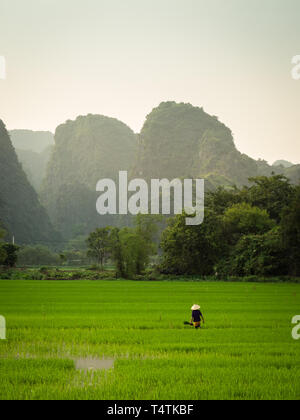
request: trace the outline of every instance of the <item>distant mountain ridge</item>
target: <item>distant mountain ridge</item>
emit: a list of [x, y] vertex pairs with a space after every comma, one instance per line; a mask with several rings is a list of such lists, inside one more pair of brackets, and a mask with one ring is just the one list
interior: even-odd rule
[[15, 149], [23, 150], [32, 151], [36, 153], [40, 153], [50, 146], [54, 146], [54, 134], [50, 132], [46, 131], [19, 130], [12, 130], [9, 132], [11, 139], [12, 143]]
[[[88, 233], [95, 228], [116, 223], [116, 216], [99, 216], [96, 211], [96, 184], [99, 179], [106, 178], [116, 179], [120, 170], [127, 170], [131, 178], [142, 178], [148, 180], [155, 178], [205, 178], [207, 189], [213, 189], [219, 186], [231, 187], [235, 185], [240, 186], [249, 184], [249, 178], [263, 175], [282, 174], [288, 177], [295, 184], [300, 182], [300, 165], [291, 166], [285, 161], [278, 161], [272, 166], [263, 160], [255, 160], [237, 150], [231, 130], [216, 117], [208, 114], [201, 108], [188, 104], [172, 102], [163, 102], [148, 115], [140, 134], [135, 134], [127, 125], [116, 119], [99, 115], [79, 116], [76, 120], [67, 122], [57, 127], [55, 135], [55, 145], [40, 153], [29, 150], [17, 150], [20, 161], [32, 184], [40, 193], [41, 200], [46, 209], [54, 227], [67, 240], [75, 236]], [[34, 230], [29, 234], [22, 234], [22, 239], [33, 240], [39, 237], [49, 238], [53, 233], [53, 229], [47, 217], [27, 179], [17, 159], [4, 124], [2, 122], [0, 146], [5, 144], [10, 156], [6, 163], [0, 148], [0, 169], [5, 169], [0, 190], [0, 215], [10, 231], [22, 231], [21, 220], [25, 231]], [[25, 214], [32, 213], [24, 220], [16, 214], [22, 200], [26, 205]], [[25, 188], [16, 188], [11, 184], [16, 182], [15, 177]], [[19, 144], [31, 144], [21, 139], [22, 130], [20, 130]], [[5, 215], [3, 219], [3, 197], [6, 201]], [[15, 194], [7, 194], [7, 185], [12, 190]], [[44, 236], [40, 236], [40, 230], [44, 231]], [[31, 202], [33, 211], [29, 212]], [[129, 221], [122, 219], [121, 224]]]
[[296, 165], [288, 161], [284, 160], [276, 160], [278, 161], [274, 162], [272, 166], [278, 167], [279, 166], [283, 166], [285, 168], [289, 168], [293, 166], [297, 166]]
[[45, 131], [17, 130], [13, 130], [9, 132], [12, 143], [29, 181], [38, 193], [39, 191], [46, 173], [46, 169], [54, 146], [54, 136], [51, 132]]
[[43, 181], [46, 175], [47, 166], [50, 160], [51, 154], [55, 146], [48, 146], [43, 152], [39, 153], [29, 150], [16, 149], [17, 156], [26, 174], [29, 181], [38, 193], [39, 192]]

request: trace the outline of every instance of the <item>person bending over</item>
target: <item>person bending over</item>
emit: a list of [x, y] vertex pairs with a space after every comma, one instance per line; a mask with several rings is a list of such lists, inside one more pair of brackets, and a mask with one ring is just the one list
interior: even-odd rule
[[192, 310], [192, 314], [191, 325], [193, 325], [196, 329], [201, 328], [201, 319], [205, 324], [205, 321], [202, 313], [200, 309], [201, 309], [200, 306], [195, 304], [191, 309]]

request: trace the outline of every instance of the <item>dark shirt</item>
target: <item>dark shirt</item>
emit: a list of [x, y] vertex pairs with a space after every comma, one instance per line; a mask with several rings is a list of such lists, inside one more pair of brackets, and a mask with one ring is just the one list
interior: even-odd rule
[[201, 318], [202, 314], [200, 310], [196, 310], [192, 311], [192, 318], [194, 321], [195, 322], [200, 322], [201, 320]]

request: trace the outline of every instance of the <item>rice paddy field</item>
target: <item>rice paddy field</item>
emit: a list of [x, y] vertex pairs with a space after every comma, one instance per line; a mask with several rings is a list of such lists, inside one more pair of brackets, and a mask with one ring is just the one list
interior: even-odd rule
[[[11, 281], [1, 280], [0, 285], [0, 314], [7, 319], [7, 340], [0, 340], [0, 399], [100, 399], [109, 400], [142, 399], [151, 400], [160, 399], [175, 400], [192, 399], [300, 399], [300, 342], [292, 339], [292, 318], [300, 312], [300, 284], [273, 284], [202, 282], [66, 281]], [[203, 330], [196, 330], [183, 324], [191, 318], [190, 307], [195, 303], [200, 303], [206, 320]]]

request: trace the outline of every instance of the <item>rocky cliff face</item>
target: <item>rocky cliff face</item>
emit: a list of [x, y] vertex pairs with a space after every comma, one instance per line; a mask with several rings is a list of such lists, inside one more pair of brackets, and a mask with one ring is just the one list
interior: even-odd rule
[[56, 228], [63, 232], [65, 238], [71, 237], [76, 233], [88, 233], [92, 228], [110, 223], [110, 218], [100, 217], [96, 212], [96, 184], [98, 180], [105, 178], [117, 179], [119, 170], [129, 170], [133, 165], [136, 158], [137, 144], [137, 137], [130, 128], [118, 120], [98, 115], [90, 115], [83, 117], [79, 117], [74, 121], [69, 121], [57, 128], [55, 135], [55, 146], [48, 167], [42, 191], [42, 199]]
[[260, 175], [270, 175], [274, 170], [277, 174], [280, 170], [270, 166], [265, 161], [256, 161], [238, 151], [235, 146], [231, 130], [219, 121], [217, 117], [208, 115], [201, 109], [188, 104], [178, 104], [174, 102], [167, 102], [161, 104], [148, 115], [140, 135], [139, 144], [138, 160], [133, 171], [135, 175], [141, 175], [148, 179], [153, 177], [173, 179], [178, 177], [205, 178], [211, 187], [222, 185], [228, 186], [234, 184], [241, 186], [248, 183], [248, 178]]
[[8, 133], [3, 122], [0, 119], [0, 171], [1, 175], [0, 180], [0, 220], [10, 236], [14, 235], [17, 243], [28, 243], [41, 242], [52, 243], [58, 239], [58, 235], [55, 233], [48, 216], [45, 210], [40, 203], [37, 195], [33, 188], [30, 184], [19, 162]]

